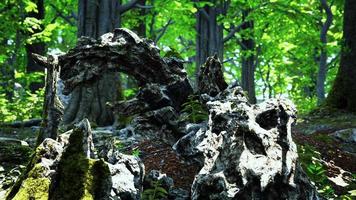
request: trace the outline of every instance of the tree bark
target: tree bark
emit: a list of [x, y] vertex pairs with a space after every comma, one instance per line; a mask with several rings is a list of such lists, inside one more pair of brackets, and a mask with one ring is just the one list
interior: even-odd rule
[[[27, 73], [36, 72], [43, 72], [44, 70], [41, 66], [36, 63], [33, 56], [32, 57], [32, 53], [35, 53], [40, 55], [44, 55], [45, 53], [45, 43], [36, 41], [34, 43], [30, 44], [26, 44], [25, 48], [26, 48], [27, 61], [27, 65], [26, 67]], [[35, 0], [34, 2], [37, 6], [37, 12], [32, 12], [28, 13], [27, 17], [31, 17], [35, 18], [39, 20], [43, 20], [44, 18], [45, 13], [44, 6], [44, 1], [42, 0]], [[44, 81], [42, 78], [42, 80], [30, 83], [30, 90], [33, 92], [44, 86]], [[41, 29], [38, 29], [34, 30], [34, 33], [42, 32], [43, 28], [41, 25]], [[29, 36], [30, 38], [30, 33]]]
[[343, 39], [344, 37], [341, 55], [340, 66], [332, 89], [327, 99], [326, 104], [331, 107], [335, 107], [336, 108], [354, 112], [356, 111], [356, 64], [356, 29], [356, 1], [352, 0], [345, 0], [344, 9]]
[[31, 55], [37, 63], [43, 68], [47, 68], [45, 88], [45, 98], [43, 106], [42, 122], [40, 132], [37, 139], [37, 146], [41, 144], [45, 138], [51, 138], [56, 140], [58, 135], [57, 131], [63, 114], [63, 106], [60, 101], [56, 93], [58, 77], [59, 77], [60, 69], [58, 65], [58, 60], [51, 56], [47, 58], [41, 56], [37, 54]]
[[[222, 5], [215, 5], [214, 7], [206, 6], [198, 11], [196, 17], [197, 21], [196, 26], [197, 35], [196, 40], [196, 75], [198, 75], [200, 67], [206, 62], [207, 58], [216, 54], [220, 60], [223, 60], [223, 26], [217, 22], [217, 16], [221, 13]], [[212, 0], [211, 3], [215, 3], [218, 1]]]
[[327, 17], [321, 28], [320, 36], [321, 46], [320, 58], [319, 63], [319, 67], [317, 79], [317, 86], [316, 84], [317, 92], [316, 90], [318, 103], [320, 106], [325, 99], [325, 83], [327, 72], [327, 57], [328, 59], [327, 52], [327, 46], [326, 48], [327, 42], [327, 33], [329, 29], [332, 24], [333, 16], [331, 9], [328, 5], [327, 0], [320, 0], [321, 6], [324, 11], [325, 9], [326, 17]]
[[[86, 118], [100, 126], [111, 125], [114, 121], [114, 116], [110, 108], [107, 107], [107, 102], [111, 103], [115, 102], [121, 98], [121, 86], [120, 77], [118, 72], [104, 72], [100, 80], [96, 80], [94, 84], [78, 86], [71, 94], [71, 98], [65, 110], [65, 113], [63, 121], [64, 124], [72, 124], [80, 121], [85, 118]], [[113, 29], [121, 26], [120, 16], [122, 13], [132, 8], [137, 1], [132, 1], [122, 6], [118, 0], [104, 0], [100, 1], [94, 0], [79, 0], [78, 31], [78, 37], [85, 36], [97, 39], [102, 35], [113, 30]]]
[[242, 86], [243, 90], [247, 92], [250, 103], [256, 103], [255, 89], [255, 85], [254, 74], [256, 65], [255, 58], [255, 43], [253, 34], [254, 26], [254, 21], [252, 20], [248, 20], [247, 18], [250, 12], [248, 9], [247, 9], [243, 11], [243, 15], [242, 18], [244, 23], [243, 24], [241, 30], [242, 28], [242, 39], [240, 43], [242, 53], [241, 60], [241, 64], [242, 68], [241, 77]]

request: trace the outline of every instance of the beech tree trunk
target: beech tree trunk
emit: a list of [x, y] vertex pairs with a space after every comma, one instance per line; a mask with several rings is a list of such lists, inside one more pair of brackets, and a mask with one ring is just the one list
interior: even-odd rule
[[[201, 65], [205, 63], [208, 57], [213, 56], [216, 54], [221, 62], [223, 59], [223, 26], [217, 22], [217, 18], [219, 14], [221, 14], [222, 9], [221, 6], [223, 5], [215, 5], [214, 7], [206, 6], [198, 11], [196, 17], [197, 21], [196, 26], [197, 35], [196, 40], [196, 76], [198, 73]], [[212, 3], [216, 3], [218, 1], [213, 0]]]
[[[77, 86], [71, 94], [70, 100], [65, 110], [65, 114], [63, 120], [64, 124], [70, 124], [78, 122], [87, 117], [90, 121], [102, 126], [114, 124], [114, 117], [112, 111], [106, 106], [107, 102], [113, 103], [119, 99], [121, 91], [120, 90], [121, 84], [119, 80], [119, 73], [104, 73], [102, 78], [89, 86]], [[120, 2], [116, 0], [104, 0], [100, 1], [94, 0], [79, 0], [78, 23], [78, 37], [85, 36], [91, 37], [97, 39], [102, 35], [113, 30], [115, 28], [120, 27]]]
[[[25, 49], [26, 47], [27, 63], [26, 69], [28, 73], [35, 72], [42, 72], [45, 70], [40, 65], [36, 63], [31, 53], [35, 53], [40, 55], [44, 55], [45, 53], [45, 43], [43, 42], [35, 42], [31, 44], [26, 44]], [[36, 1], [32, 1], [36, 4], [37, 8], [37, 12], [32, 12], [28, 13], [27, 17], [31, 17], [35, 18], [39, 20], [43, 20], [45, 15], [44, 4], [43, 0], [34, 0]], [[44, 79], [40, 80], [36, 80], [36, 82], [34, 82], [30, 83], [30, 90], [33, 92], [44, 86]], [[39, 29], [32, 30], [36, 33], [43, 31], [43, 27]], [[30, 37], [30, 33], [28, 36]]]
[[325, 10], [326, 16], [326, 20], [322, 25], [320, 33], [320, 40], [322, 44], [320, 54], [319, 67], [317, 79], [317, 83], [316, 87], [317, 89], [316, 94], [317, 92], [318, 105], [322, 105], [321, 104], [325, 99], [325, 82], [327, 74], [327, 70], [328, 66], [327, 61], [328, 56], [327, 55], [327, 51], [326, 47], [327, 43], [327, 33], [329, 29], [332, 24], [333, 16], [331, 9], [328, 5], [327, 0], [320, 0], [322, 10]]
[[256, 58], [255, 43], [253, 33], [254, 25], [254, 21], [252, 20], [248, 20], [247, 18], [250, 12], [248, 9], [243, 11], [243, 16], [242, 14], [243, 22], [244, 22], [241, 28], [242, 30], [242, 39], [240, 43], [241, 49], [242, 50], [241, 57], [241, 64], [242, 68], [241, 77], [242, 86], [243, 90], [247, 92], [250, 103], [256, 103], [255, 86], [254, 71], [255, 73], [256, 61], [255, 63]]
[[356, 6], [356, 0], [345, 0], [344, 10], [343, 39], [344, 37], [341, 55], [340, 66], [332, 89], [327, 99], [327, 105], [336, 108], [354, 112], [356, 111], [356, 58]]

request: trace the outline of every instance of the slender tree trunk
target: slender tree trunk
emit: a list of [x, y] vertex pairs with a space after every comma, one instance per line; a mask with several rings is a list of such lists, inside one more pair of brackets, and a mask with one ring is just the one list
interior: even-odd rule
[[327, 0], [320, 0], [321, 6], [323, 10], [325, 10], [326, 15], [327, 17], [321, 28], [320, 36], [320, 40], [322, 44], [320, 55], [319, 66], [318, 74], [317, 79], [317, 83], [316, 87], [317, 89], [316, 94], [317, 92], [318, 105], [322, 105], [321, 104], [325, 99], [325, 83], [327, 72], [327, 57], [328, 59], [327, 52], [327, 46], [326, 48], [327, 42], [327, 33], [329, 29], [332, 24], [333, 15], [331, 9], [328, 5]]
[[[198, 71], [201, 65], [205, 63], [208, 57], [217, 54], [220, 61], [223, 61], [223, 28], [221, 24], [218, 24], [217, 19], [218, 16], [221, 12], [222, 8], [218, 7], [222, 5], [217, 5], [214, 7], [206, 6], [198, 11], [196, 17], [197, 21], [196, 26], [197, 35], [196, 40], [196, 74], [198, 74]], [[216, 1], [211, 1], [212, 3], [216, 3]]]
[[[44, 70], [41, 66], [37, 64], [32, 56], [32, 52], [40, 55], [44, 55], [45, 53], [45, 43], [43, 42], [35, 42], [31, 44], [26, 44], [25, 48], [26, 48], [27, 61], [27, 65], [26, 67], [27, 73], [36, 72], [43, 72]], [[32, 12], [28, 13], [27, 17], [31, 17], [35, 18], [39, 20], [43, 20], [44, 18], [45, 13], [44, 6], [44, 1], [42, 0], [34, 0], [36, 1], [32, 1], [37, 5], [37, 12]], [[44, 86], [44, 79], [40, 80], [41, 81], [36, 80], [36, 82], [30, 83], [30, 90], [33, 92]], [[33, 31], [37, 33], [43, 30], [43, 27], [40, 28], [42, 29], [37, 29]]]
[[247, 18], [250, 12], [249, 10], [245, 10], [243, 11], [243, 15], [242, 17], [244, 22], [245, 22], [242, 27], [242, 39], [240, 43], [241, 48], [242, 52], [241, 61], [242, 71], [241, 76], [242, 88], [248, 93], [249, 101], [252, 103], [256, 103], [255, 88], [255, 82], [254, 78], [255, 66], [256, 62], [255, 61], [256, 56], [255, 55], [255, 43], [253, 34], [254, 26], [254, 21], [252, 20], [247, 20]]
[[340, 109], [344, 109], [349, 111], [356, 112], [356, 58], [356, 6], [356, 0], [345, 0], [344, 9], [343, 39], [344, 37], [341, 55], [340, 66], [332, 89], [326, 101], [327, 105]]
[[[112, 103], [120, 99], [121, 91], [121, 85], [118, 72], [114, 73], [104, 73], [102, 78], [89, 86], [78, 86], [71, 94], [71, 98], [65, 110], [65, 114], [63, 120], [64, 124], [69, 124], [78, 122], [87, 117], [90, 121], [102, 126], [105, 125], [110, 125], [114, 123], [114, 117], [112, 111], [105, 105], [109, 102]], [[79, 0], [78, 23], [78, 37], [83, 36], [88, 36], [97, 39], [102, 35], [113, 30], [115, 28], [120, 27], [120, 2], [116, 0], [103, 0], [99, 1], [95, 0]]]
[[[138, 12], [138, 16], [142, 17], [139, 20], [139, 24], [138, 22], [137, 26], [133, 27], [133, 29], [140, 37], [145, 38], [146, 36], [146, 23], [145, 19], [142, 19], [147, 13], [145, 8], [140, 8]], [[138, 0], [138, 4], [144, 6], [146, 5], [146, 0]]]

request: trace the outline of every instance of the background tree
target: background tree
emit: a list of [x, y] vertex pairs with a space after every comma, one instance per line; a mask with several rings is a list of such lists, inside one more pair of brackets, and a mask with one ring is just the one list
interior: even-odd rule
[[196, 71], [198, 71], [201, 65], [205, 63], [208, 57], [217, 54], [219, 59], [223, 61], [223, 25], [217, 21], [219, 15], [225, 13], [226, 6], [226, 2], [224, 1], [211, 0], [208, 4], [202, 4], [204, 7], [200, 8], [196, 14], [196, 30], [197, 34], [196, 39]]
[[319, 61], [319, 67], [316, 86], [317, 90], [318, 105], [319, 105], [324, 101], [325, 97], [325, 83], [327, 72], [327, 67], [328, 69], [327, 62], [327, 57], [328, 59], [327, 52], [327, 33], [329, 29], [332, 24], [333, 15], [331, 9], [331, 8], [328, 4], [327, 0], [320, 0], [321, 8], [321, 9], [325, 11], [326, 17], [326, 19], [324, 23], [322, 23], [320, 34], [321, 47]]
[[[44, 71], [43, 67], [37, 64], [34, 59], [31, 53], [35, 53], [40, 55], [44, 55], [46, 50], [44, 41], [40, 39], [34, 38], [34, 39], [27, 42], [25, 49], [26, 47], [27, 62], [26, 69], [28, 73], [37, 72], [42, 72]], [[35, 9], [34, 9], [27, 13], [26, 18], [26, 20], [33, 21], [32, 23], [36, 23], [38, 24], [31, 29], [28, 29], [27, 33], [29, 36], [37, 34], [44, 30], [44, 25], [40, 22], [45, 18], [45, 14], [44, 1], [42, 0], [36, 0], [32, 3], [35, 4]], [[33, 93], [34, 92], [44, 86], [44, 78], [43, 76], [38, 78], [42, 79], [40, 80], [36, 80], [35, 82], [31, 82], [30, 85], [30, 89]]]
[[[110, 125], [113, 123], [114, 119], [113, 113], [107, 105], [108, 102], [112, 103], [121, 98], [121, 84], [119, 80], [119, 73], [113, 73], [109, 72], [103, 74], [101, 79], [89, 86], [82, 86], [78, 87], [71, 93], [71, 97], [69, 103], [66, 108], [63, 120], [64, 124], [70, 124], [74, 122], [77, 122], [84, 118], [88, 118], [92, 122], [94, 122], [99, 125]], [[133, 8], [138, 1], [134, 0], [122, 5], [117, 0], [97, 1], [92, 1], [80, 0], [78, 5], [78, 29], [77, 33], [78, 37], [85, 36], [97, 39], [102, 35], [113, 30], [113, 29], [121, 26], [121, 15]]]
[[[162, 56], [176, 56], [184, 60], [186, 70], [193, 81], [195, 77], [197, 63], [195, 58], [202, 52], [196, 51], [198, 38], [197, 24], [202, 23], [197, 16], [203, 17], [203, 10], [214, 9], [216, 14], [213, 20], [221, 31], [218, 46], [222, 47], [224, 74], [227, 81], [232, 82], [237, 81], [241, 83], [254, 79], [250, 85], [254, 84], [256, 100], [260, 101], [270, 97], [287, 97], [292, 99], [297, 105], [300, 112], [305, 113], [317, 106], [317, 89], [322, 81], [318, 78], [321, 50], [326, 49], [327, 53], [326, 73], [324, 85], [326, 95], [330, 89], [337, 71], [336, 67], [340, 59], [340, 49], [342, 38], [343, 1], [326, 1], [333, 15], [333, 22], [326, 33], [327, 41], [323, 46], [320, 38], [322, 24], [327, 19], [325, 10], [321, 9], [321, 1], [314, 1], [302, 0], [298, 1], [282, 0], [265, 1], [245, 0], [201, 0], [197, 1], [185, 0], [139, 0], [135, 1], [123, 0], [119, 1], [100, 1], [100, 5], [88, 7], [88, 11], [95, 10], [94, 14], [87, 13], [87, 17], [94, 17], [88, 21], [92, 37], [98, 37], [100, 27], [92, 20], [102, 12], [111, 8], [119, 13], [112, 13], [112, 20], [105, 17], [110, 11], [103, 13], [100, 21], [105, 21], [109, 24], [115, 21], [117, 27], [123, 27], [131, 29], [153, 41], [158, 45]], [[38, 8], [35, 0], [7, 0], [0, 3], [1, 22], [0, 27], [0, 64], [1, 68], [0, 87], [0, 116], [7, 121], [18, 120], [39, 117], [41, 106], [33, 106], [40, 103], [42, 91], [30, 92], [30, 83], [43, 78], [43, 72], [27, 73], [27, 44], [45, 43], [45, 51], [51, 54], [56, 54], [67, 51], [75, 45], [78, 35], [84, 35], [83, 27], [79, 30], [78, 18], [84, 19], [78, 11], [79, 3], [73, 0], [59, 1], [44, 1], [44, 19], [39, 19], [29, 16], [31, 12], [36, 13]], [[135, 93], [137, 86], [130, 78], [121, 75], [123, 97], [127, 98]], [[243, 21], [253, 21], [253, 28], [248, 27]], [[247, 69], [251, 69], [252, 65], [254, 73], [241, 73]], [[240, 45], [252, 41], [254, 45]], [[249, 74], [250, 78], [243, 78], [242, 74]], [[244, 10], [248, 10], [248, 15], [243, 17]], [[90, 100], [90, 104], [98, 104], [94, 102]], [[94, 1], [87, 1], [87, 5]], [[114, 9], [117, 5], [121, 9]], [[106, 30], [111, 29], [108, 25]]]
[[251, 103], [256, 103], [255, 86], [255, 71], [257, 63], [256, 44], [254, 37], [254, 19], [249, 19], [249, 15], [252, 10], [248, 8], [243, 10], [242, 11], [242, 16], [243, 24], [241, 30], [242, 34], [242, 38], [239, 43], [241, 47], [241, 85], [244, 90], [247, 91], [247, 94]]
[[341, 54], [340, 66], [332, 89], [327, 99], [327, 105], [337, 108], [355, 112], [356, 110], [356, 83], [355, 85], [356, 77], [356, 19], [356, 1], [350, 0], [345, 0], [344, 9], [343, 36], [343, 42]]

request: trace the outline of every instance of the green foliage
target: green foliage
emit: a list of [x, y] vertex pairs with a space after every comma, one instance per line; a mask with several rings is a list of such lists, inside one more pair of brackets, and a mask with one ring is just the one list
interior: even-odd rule
[[[241, 58], [245, 55], [258, 54], [255, 77], [257, 99], [262, 100], [271, 97], [285, 96], [291, 98], [297, 104], [298, 110], [302, 113], [307, 113], [316, 106], [316, 80], [318, 65], [318, 58], [322, 45], [320, 41], [320, 35], [321, 23], [325, 21], [325, 13], [320, 11], [320, 2], [304, 0], [295, 1], [283, 0], [264, 1], [244, 0], [231, 0], [225, 13], [217, 16], [218, 22], [222, 24], [224, 37], [228, 36], [232, 27], [240, 25], [243, 21], [242, 14], [245, 9], [252, 10], [247, 18], [254, 21], [254, 30], [236, 31], [231, 39], [224, 43], [224, 59], [229, 61], [224, 63], [225, 77], [229, 83], [241, 79]], [[0, 62], [1, 71], [0, 82], [9, 83], [2, 89], [13, 92], [13, 77], [10, 73], [15, 73], [17, 81], [27, 82], [28, 75], [26, 71], [26, 44], [37, 42], [45, 42], [48, 53], [57, 53], [64, 52], [74, 46], [77, 40], [77, 33], [76, 21], [78, 6], [78, 1], [69, 0], [63, 1], [44, 1], [45, 11], [45, 19], [38, 19], [27, 14], [33, 12], [38, 12], [36, 2], [32, 0], [8, 0], [0, 3], [1, 16], [0, 31]], [[145, 4], [153, 7], [143, 11], [136, 7], [124, 13], [121, 19], [122, 26], [137, 31], [137, 27], [142, 24], [145, 28], [143, 35], [157, 43], [161, 50], [161, 55], [178, 57], [186, 61], [186, 70], [193, 80], [196, 71], [194, 61], [196, 43], [196, 14], [201, 8], [219, 6], [213, 1], [201, 1], [197, 2], [188, 0], [161, 1], [147, 0]], [[334, 16], [333, 24], [328, 32], [328, 42], [326, 46], [328, 57], [328, 72], [325, 85], [326, 91], [329, 91], [335, 77], [340, 57], [340, 47], [342, 43], [342, 31], [343, 1], [332, 1], [331, 9]], [[240, 44], [242, 37], [253, 39], [259, 50], [249, 51], [243, 51]], [[123, 99], [129, 99], [134, 95], [136, 86], [129, 84], [123, 88]], [[8, 97], [0, 96], [0, 104], [4, 105], [4, 101], [13, 102]], [[13, 120], [15, 117], [6, 117], [6, 120]], [[123, 5], [130, 1], [122, 0]], [[2, 110], [4, 110], [4, 106], [0, 106]], [[16, 117], [20, 119], [24, 117]]]
[[299, 158], [301, 165], [308, 176], [315, 184], [320, 194], [327, 199], [335, 197], [335, 194], [333, 189], [330, 184], [329, 180], [327, 179], [326, 172], [326, 168], [322, 162], [320, 161], [321, 157], [319, 152], [315, 150], [316, 149], [309, 145], [302, 145], [304, 146], [299, 146], [298, 150]]
[[139, 149], [133, 149], [131, 153], [133, 156], [138, 158], [139, 157], [141, 153]]
[[0, 120], [6, 122], [19, 120], [21, 121], [33, 118], [40, 118], [42, 113], [44, 90], [40, 89], [34, 94], [27, 91], [14, 91], [14, 95], [12, 101], [7, 100], [5, 94], [0, 94]]
[[194, 123], [202, 122], [203, 121], [208, 119], [208, 113], [204, 108], [203, 106], [199, 101], [196, 96], [191, 95], [190, 97], [189, 95], [187, 102], [182, 105], [183, 106], [182, 113], [180, 116], [180, 119], [183, 120], [188, 120]]
[[130, 88], [123, 90], [123, 96], [125, 100], [130, 99], [135, 96], [137, 92], [137, 88]]
[[159, 181], [154, 181], [153, 184], [153, 188], [151, 188], [145, 189], [142, 193], [142, 197], [141, 195], [142, 200], [159, 200], [167, 197], [168, 193], [161, 185], [161, 182]]
[[325, 165], [321, 161], [321, 156], [319, 152], [313, 147], [309, 145], [302, 145], [298, 146], [298, 150], [299, 160], [302, 167], [311, 181], [313, 181], [319, 192], [324, 198], [329, 199], [338, 199], [347, 200], [352, 199], [356, 196], [354, 189], [356, 185], [356, 178], [354, 173], [353, 178], [349, 186], [345, 189], [350, 189], [347, 194], [345, 194], [338, 196], [336, 195], [331, 183], [328, 179], [326, 173], [327, 169]]

